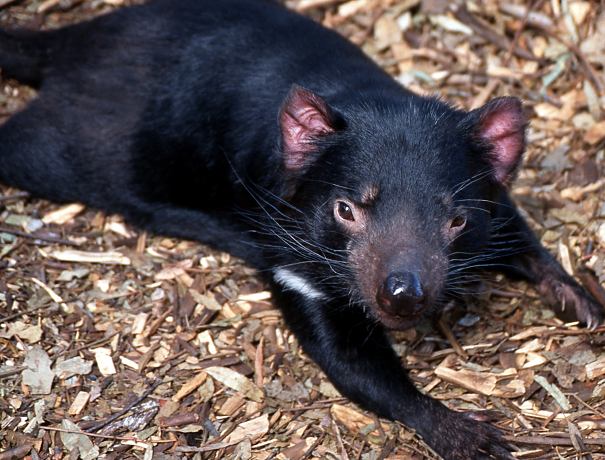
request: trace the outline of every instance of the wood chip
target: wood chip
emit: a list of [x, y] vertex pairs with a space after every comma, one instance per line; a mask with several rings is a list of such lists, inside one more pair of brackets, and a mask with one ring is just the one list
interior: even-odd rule
[[[354, 433], [363, 433], [378, 437], [380, 436], [380, 429], [375, 426], [375, 420], [350, 407], [338, 404], [333, 404], [330, 410], [331, 415], [335, 420], [343, 425], [350, 431]], [[383, 432], [388, 430], [388, 425], [385, 423], [381, 423], [381, 428]]]
[[457, 371], [443, 366], [438, 366], [435, 370], [435, 375], [441, 379], [448, 382], [459, 386], [471, 391], [488, 396], [496, 396], [504, 398], [513, 398], [521, 396], [525, 393], [525, 386], [522, 380], [516, 379], [511, 379], [508, 383], [504, 384], [498, 385], [499, 380], [509, 378], [515, 375], [509, 372], [505, 372], [501, 374], [497, 374], [485, 372], [476, 372], [468, 370], [461, 370]]
[[586, 365], [586, 374], [588, 379], [593, 380], [605, 375], [605, 354], [595, 361]]
[[586, 142], [591, 145], [595, 145], [605, 138], [605, 120], [595, 124], [590, 128], [589, 128], [584, 137]]
[[78, 415], [83, 411], [90, 398], [90, 393], [84, 391], [80, 391], [76, 396], [73, 401], [69, 409], [68, 410], [68, 414], [73, 416]]
[[208, 375], [204, 370], [193, 377], [193, 378], [184, 383], [174, 396], [172, 397], [172, 401], [177, 402], [183, 399], [183, 398], [191, 393], [204, 383]]
[[42, 221], [46, 224], [53, 224], [62, 225], [70, 221], [85, 210], [85, 206], [77, 203], [72, 203], [74, 204], [69, 204], [47, 213], [43, 216]]
[[106, 348], [98, 348], [93, 350], [92, 350], [95, 356], [95, 360], [100, 372], [103, 376], [108, 376], [116, 374], [116, 369], [113, 360], [111, 356], [111, 351]]
[[62, 251], [54, 251], [50, 253], [51, 257], [61, 261], [70, 262], [90, 263], [101, 264], [130, 265], [131, 262], [129, 258], [118, 252], [87, 252], [75, 250], [66, 250]]

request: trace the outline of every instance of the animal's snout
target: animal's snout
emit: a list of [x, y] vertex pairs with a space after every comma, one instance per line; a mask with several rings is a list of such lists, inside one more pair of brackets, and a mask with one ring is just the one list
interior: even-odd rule
[[379, 289], [377, 296], [377, 301], [379, 306], [388, 313], [400, 316], [413, 315], [417, 314], [424, 308], [425, 292], [419, 277], [417, 274], [410, 272], [392, 272], [387, 277]]

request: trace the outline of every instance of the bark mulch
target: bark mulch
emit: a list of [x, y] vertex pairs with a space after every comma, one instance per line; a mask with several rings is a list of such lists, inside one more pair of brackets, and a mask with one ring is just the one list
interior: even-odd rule
[[[194, 243], [143, 233], [119, 219], [76, 204], [59, 205], [28, 197], [24, 192], [0, 186], [0, 460], [15, 458], [202, 459], [408, 459], [437, 458], [424, 443], [399, 424], [379, 419], [344, 400], [302, 351], [252, 270], [233, 258]], [[546, 0], [523, 1], [477, 0], [454, 2], [439, 0], [291, 0], [288, 5], [337, 30], [359, 45], [403, 84], [419, 92], [438, 94], [466, 108], [478, 107], [493, 96], [514, 95], [524, 99], [531, 122], [526, 160], [513, 194], [533, 228], [566, 268], [596, 293], [605, 281], [605, 7], [602, 1]], [[457, 411], [485, 410], [517, 447], [516, 458], [605, 458], [605, 326], [593, 332], [556, 320], [531, 287], [490, 276], [481, 295], [446, 311], [440, 323], [393, 335], [395, 346], [418, 387]], [[119, 0], [0, 0], [0, 25], [52, 28], [101, 14], [129, 2]], [[34, 91], [10, 81], [0, 80], [0, 123], [35, 96]]]

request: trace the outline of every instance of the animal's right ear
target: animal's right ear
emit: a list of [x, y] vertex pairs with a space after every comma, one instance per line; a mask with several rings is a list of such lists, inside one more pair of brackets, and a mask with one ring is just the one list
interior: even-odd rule
[[280, 110], [279, 121], [281, 132], [281, 147], [284, 157], [284, 165], [287, 171], [295, 172], [304, 169], [315, 159], [316, 142], [323, 137], [335, 132], [338, 128], [339, 122], [337, 115], [321, 97], [310, 91], [297, 85], [293, 85]]

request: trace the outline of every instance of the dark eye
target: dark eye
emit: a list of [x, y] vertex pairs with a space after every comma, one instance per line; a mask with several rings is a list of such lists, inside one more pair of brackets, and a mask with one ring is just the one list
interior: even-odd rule
[[454, 230], [456, 230], [460, 229], [466, 225], [466, 217], [462, 215], [458, 215], [453, 218], [450, 224], [450, 228]]
[[355, 221], [355, 218], [351, 206], [346, 203], [342, 201], [338, 201], [340, 202], [337, 202], [337, 212], [340, 218], [344, 220], [351, 221]]

